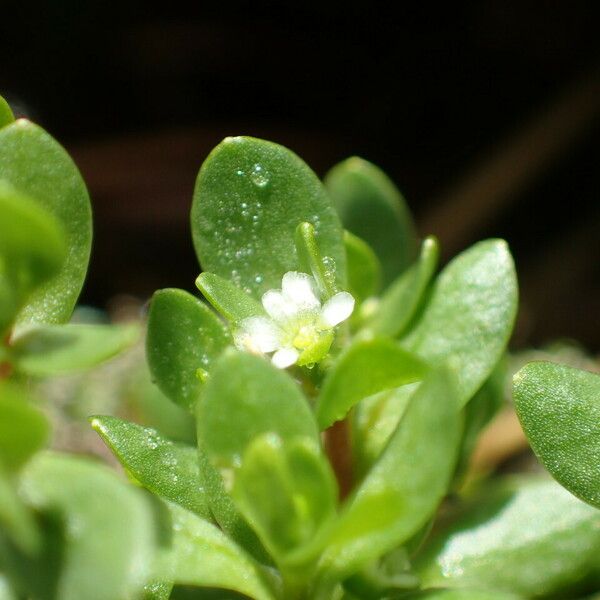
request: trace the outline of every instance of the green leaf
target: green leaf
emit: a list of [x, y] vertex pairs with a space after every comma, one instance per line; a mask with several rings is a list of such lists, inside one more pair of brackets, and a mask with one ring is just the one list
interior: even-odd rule
[[35, 202], [17, 191], [5, 181], [0, 181], [0, 335], [7, 329], [32, 291], [52, 277], [58, 272], [66, 257], [66, 250], [62, 227], [55, 217]]
[[87, 190], [78, 170], [64, 149], [43, 129], [23, 119], [0, 129], [0, 179], [5, 179], [20, 192], [36, 200], [62, 224], [65, 233], [68, 252], [67, 257], [58, 275], [38, 289], [30, 299], [20, 316], [20, 324], [37, 322], [48, 323], [62, 323], [69, 320], [83, 284], [88, 266], [92, 235], [91, 210]]
[[176, 289], [165, 289], [155, 293], [150, 307], [146, 345], [147, 359], [152, 375], [159, 387], [171, 400], [192, 411], [199, 396], [204, 380], [210, 369], [213, 362], [231, 342], [231, 336], [221, 320], [202, 302], [187, 292]]
[[379, 292], [381, 285], [381, 265], [376, 255], [369, 245], [361, 239], [348, 231], [344, 231], [344, 241], [347, 260], [348, 282], [348, 290], [359, 302], [363, 302], [367, 298], [374, 296]]
[[317, 284], [319, 293], [322, 299], [325, 300], [336, 294], [335, 270], [332, 270], [324, 259], [320, 251], [316, 237], [315, 228], [311, 223], [307, 222], [300, 223], [296, 230], [296, 247], [300, 271], [308, 273], [312, 275]]
[[0, 386], [0, 466], [10, 471], [15, 471], [22, 467], [31, 456], [45, 445], [49, 436], [49, 425], [45, 416], [29, 402], [29, 398], [23, 390], [5, 383]]
[[258, 564], [216, 527], [175, 504], [168, 504], [173, 523], [173, 536], [172, 547], [167, 553], [162, 562], [163, 577], [176, 583], [195, 587], [220, 588], [239, 592], [257, 600], [273, 600], [274, 597]]
[[251, 354], [229, 349], [216, 362], [197, 408], [198, 439], [205, 447], [209, 457], [215, 466], [228, 469], [239, 464], [247, 446], [260, 434], [273, 432], [285, 441], [305, 436], [318, 442], [319, 438], [316, 424], [309, 405], [294, 380], [285, 372], [276, 368], [264, 359]]
[[600, 375], [562, 365], [546, 362], [534, 362], [526, 365], [514, 376], [514, 401], [520, 421], [535, 453], [557, 481], [582, 500], [600, 508], [600, 482], [598, 478], [598, 470], [600, 466]]
[[441, 589], [437, 589], [425, 590], [407, 595], [402, 597], [403, 600], [518, 600], [523, 597], [512, 594], [491, 590], [484, 590], [462, 589], [455, 590], [449, 589]]
[[196, 280], [196, 285], [205, 297], [217, 311], [230, 321], [235, 323], [249, 317], [265, 314], [262, 304], [241, 290], [235, 285], [229, 281], [212, 273], [201, 273]]
[[439, 245], [436, 238], [430, 236], [423, 241], [418, 259], [391, 284], [382, 297], [380, 303], [372, 317], [367, 320], [366, 327], [374, 333], [394, 337], [401, 335], [406, 330], [422, 303], [427, 289], [437, 267], [439, 256]]
[[518, 594], [527, 598], [549, 597], [575, 598], [586, 577], [598, 573], [600, 542], [600, 512], [577, 499], [552, 481], [535, 479], [506, 481], [482, 492], [468, 503], [450, 525], [436, 534], [417, 560], [416, 566], [422, 577], [425, 586], [458, 588], [469, 587], [488, 589]]
[[412, 263], [416, 255], [417, 243], [414, 224], [404, 199], [393, 183], [378, 167], [358, 157], [352, 157], [336, 165], [325, 177], [325, 185], [333, 200], [345, 228], [365, 241], [372, 247], [379, 258], [383, 269], [383, 282], [385, 287], [392, 282], [400, 273]]
[[[18, 600], [16, 596], [11, 588], [7, 579], [0, 573], [0, 600]], [[0, 97], [0, 101], [2, 100]]]
[[6, 100], [0, 95], [0, 128], [7, 126], [14, 122], [14, 116], [10, 107]]
[[133, 596], [140, 591], [146, 581], [154, 544], [153, 517], [149, 503], [138, 490], [119, 480], [111, 470], [88, 460], [52, 453], [37, 454], [22, 473], [21, 494], [35, 509], [56, 515], [61, 519], [64, 527], [64, 544], [56, 597], [62, 600], [111, 600]]
[[458, 377], [458, 392], [460, 405], [465, 405], [490, 374], [502, 355], [511, 333], [517, 309], [517, 282], [512, 259], [507, 244], [501, 240], [488, 240], [476, 244], [459, 255], [449, 263], [435, 282], [429, 299], [419, 320], [403, 341], [404, 346], [432, 364], [444, 364], [451, 358]]
[[141, 598], [141, 600], [170, 600], [173, 586], [173, 582], [159, 581], [154, 581], [145, 585]]
[[159, 496], [176, 503], [206, 519], [212, 518], [204, 490], [201, 484], [197, 450], [196, 448], [173, 442], [160, 435], [156, 430], [144, 427], [110, 416], [94, 416], [90, 421], [93, 428], [101, 437], [127, 471], [143, 486]]
[[423, 379], [426, 368], [423, 362], [404, 350], [395, 342], [386, 338], [375, 339], [356, 342], [343, 354], [328, 373], [319, 396], [316, 410], [317, 420], [321, 429], [325, 429], [337, 421], [343, 419], [351, 408], [361, 400], [371, 395]]
[[298, 156], [280, 145], [249, 137], [231, 137], [226, 139], [213, 150], [202, 166], [197, 179], [191, 215], [191, 221], [194, 245], [203, 270], [211, 272], [231, 281], [237, 286], [258, 299], [268, 290], [280, 287], [283, 273], [299, 269], [294, 237], [297, 226], [303, 222], [313, 223], [320, 250], [335, 270], [339, 287], [345, 289], [345, 259], [341, 224], [328, 196], [318, 178]]
[[133, 345], [139, 337], [139, 326], [132, 325], [66, 324], [68, 325], [35, 325], [28, 328], [16, 339], [11, 347], [11, 358], [20, 372], [30, 375], [42, 377], [46, 376], [71, 373], [87, 369], [111, 358]]
[[331, 536], [330, 544], [321, 561], [321, 576], [325, 581], [333, 577], [345, 578], [369, 562], [402, 544], [419, 530], [431, 516], [446, 492], [455, 466], [461, 433], [461, 423], [455, 400], [454, 381], [445, 370], [431, 372], [413, 395], [402, 419], [384, 451], [346, 506]]
[[277, 435], [268, 433], [254, 439], [244, 454], [242, 465], [236, 476], [233, 494], [236, 504], [276, 560], [281, 563], [293, 561], [291, 554], [310, 544], [313, 548], [320, 529], [334, 517], [337, 497], [337, 488], [333, 474], [317, 443], [310, 438], [296, 438], [285, 443]]

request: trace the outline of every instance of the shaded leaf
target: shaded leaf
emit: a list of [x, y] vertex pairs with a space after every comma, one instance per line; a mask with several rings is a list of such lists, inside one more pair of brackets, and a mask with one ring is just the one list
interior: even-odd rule
[[376, 255], [369, 245], [357, 236], [356, 236], [345, 230], [344, 235], [344, 242], [346, 251], [348, 278], [348, 288], [351, 293], [357, 300], [361, 302], [368, 298], [377, 294], [381, 286], [381, 265]]
[[14, 122], [14, 116], [10, 107], [6, 100], [0, 95], [0, 128], [1, 128]]

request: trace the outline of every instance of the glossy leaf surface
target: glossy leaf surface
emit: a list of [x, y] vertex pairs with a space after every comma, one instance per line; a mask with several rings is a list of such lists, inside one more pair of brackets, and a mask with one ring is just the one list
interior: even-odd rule
[[332, 534], [329, 546], [322, 561], [322, 577], [348, 576], [367, 563], [397, 547], [418, 531], [432, 515], [447, 490], [456, 460], [461, 431], [461, 423], [453, 390], [454, 380], [443, 370], [431, 372], [411, 398], [404, 415], [384, 451], [350, 500]]
[[329, 198], [318, 178], [298, 156], [280, 145], [249, 137], [231, 137], [226, 139], [213, 150], [203, 164], [197, 179], [191, 215], [191, 221], [194, 245], [203, 270], [215, 273], [229, 280], [258, 299], [266, 290], [279, 288], [284, 273], [298, 269], [298, 259], [294, 242], [295, 229], [302, 221], [313, 224], [322, 254], [335, 263], [338, 282], [343, 289], [345, 280], [345, 255], [343, 246], [341, 224]]
[[369, 245], [357, 236], [345, 230], [344, 235], [344, 241], [347, 259], [348, 289], [357, 300], [361, 302], [368, 298], [377, 294], [381, 286], [382, 275], [380, 262], [376, 255]]
[[512, 258], [505, 242], [501, 240], [488, 240], [476, 244], [459, 255], [451, 261], [436, 280], [422, 315], [403, 341], [404, 346], [432, 364], [443, 364], [452, 356], [452, 366], [457, 372], [459, 402], [464, 406], [489, 375], [502, 355], [511, 333], [517, 308], [517, 283]]
[[423, 242], [418, 259], [395, 280], [384, 293], [373, 317], [367, 321], [366, 327], [377, 334], [393, 337], [401, 335], [409, 325], [424, 299], [426, 291], [437, 267], [439, 256], [439, 245], [435, 237], [428, 237]]
[[318, 422], [321, 429], [325, 429], [338, 420], [343, 419], [351, 408], [361, 400], [374, 394], [420, 380], [425, 375], [426, 367], [422, 361], [404, 350], [395, 342], [386, 338], [380, 338], [355, 343], [342, 355], [329, 372], [325, 380], [318, 400], [316, 412]]
[[367, 242], [374, 250], [381, 261], [384, 285], [391, 283], [416, 258], [417, 242], [413, 221], [403, 197], [391, 180], [378, 167], [358, 157], [352, 157], [335, 166], [325, 177], [325, 184], [339, 213], [344, 227]]
[[211, 519], [211, 514], [207, 502], [205, 492], [201, 484], [197, 448], [173, 442], [160, 435], [156, 430], [143, 427], [111, 416], [98, 416], [91, 419], [91, 424], [109, 447], [126, 470], [143, 486], [159, 496], [176, 503], [206, 519]]
[[139, 337], [139, 328], [135, 325], [71, 324], [65, 325], [36, 325], [28, 328], [15, 341], [11, 348], [11, 357], [17, 369], [26, 374], [40, 377], [71, 373], [91, 368], [115, 356], [135, 343]]
[[23, 497], [38, 510], [51, 513], [60, 518], [64, 528], [64, 539], [56, 595], [61, 600], [113, 600], [132, 596], [140, 591], [146, 579], [154, 544], [153, 519], [149, 504], [140, 492], [119, 479], [110, 469], [88, 460], [51, 453], [43, 453], [36, 456], [22, 473], [21, 490]]
[[214, 588], [237, 591], [257, 600], [272, 600], [274, 597], [266, 583], [260, 568], [248, 555], [215, 526], [200, 518], [196, 515], [174, 504], [169, 504], [169, 511], [172, 518], [173, 536], [171, 549], [166, 553], [162, 562], [164, 577], [176, 583], [195, 587]]
[[34, 322], [51, 323], [68, 322], [82, 287], [88, 266], [92, 235], [91, 211], [88, 193], [78, 170], [64, 149], [43, 129], [21, 118], [0, 130], [0, 179], [4, 179], [22, 193], [36, 200], [61, 223], [65, 233], [68, 255], [59, 273], [34, 293], [20, 316], [20, 323], [25, 324]]
[[546, 362], [533, 362], [522, 368], [514, 378], [514, 401], [520, 421], [533, 449], [544, 465], [557, 480], [571, 492], [588, 503], [600, 508], [600, 375], [562, 365]]
[[176, 289], [165, 289], [155, 293], [150, 307], [146, 345], [148, 363], [153, 377], [159, 387], [170, 399], [189, 410], [193, 411], [203, 385], [202, 377], [197, 376], [199, 371], [207, 376], [213, 362], [231, 341], [229, 332], [215, 313], [199, 300], [187, 292]]
[[517, 481], [508, 482], [484, 492], [465, 507], [464, 511], [451, 525], [434, 536], [418, 560], [417, 565], [425, 586], [440, 587], [471, 587], [496, 590], [519, 594], [527, 598], [553, 595], [566, 598], [577, 597], [577, 587], [583, 574], [597, 572], [599, 563], [600, 535], [600, 512], [582, 502], [551, 480]]
[[212, 462], [223, 467], [231, 467], [239, 464], [247, 446], [259, 435], [272, 432], [285, 441], [297, 437], [307, 437], [318, 442], [318, 434], [316, 424], [309, 406], [296, 383], [287, 373], [278, 369], [261, 357], [231, 349], [226, 351], [214, 366], [197, 409], [198, 438], [204, 446]]
[[311, 274], [316, 283], [319, 295], [323, 301], [334, 295], [337, 290], [335, 275], [335, 269], [329, 267], [320, 250], [316, 237], [316, 231], [314, 225], [308, 222], [303, 222], [296, 228], [296, 247], [299, 271]]
[[4, 98], [0, 95], [0, 128], [1, 128], [14, 122], [14, 116], [11, 109], [9, 105]]

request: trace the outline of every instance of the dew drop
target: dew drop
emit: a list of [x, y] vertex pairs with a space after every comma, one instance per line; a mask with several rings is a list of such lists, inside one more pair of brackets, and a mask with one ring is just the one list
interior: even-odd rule
[[250, 173], [250, 178], [255, 185], [260, 188], [265, 188], [268, 184], [270, 179], [269, 174], [261, 165], [257, 163], [253, 167]]

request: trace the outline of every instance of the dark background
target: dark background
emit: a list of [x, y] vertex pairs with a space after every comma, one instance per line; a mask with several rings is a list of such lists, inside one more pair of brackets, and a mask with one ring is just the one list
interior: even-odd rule
[[191, 289], [198, 270], [189, 235], [188, 214], [195, 174], [209, 150], [226, 135], [249, 134], [273, 139], [294, 149], [321, 175], [337, 161], [355, 153], [382, 166], [401, 187], [415, 213], [422, 234], [436, 233], [448, 257], [482, 237], [505, 236], [514, 250], [522, 287], [522, 307], [515, 343], [542, 343], [557, 337], [577, 337], [592, 351], [600, 351], [600, 211], [598, 167], [600, 156], [600, 24], [592, 1], [485, 0], [469, 3], [347, 3], [341, 6], [321, 1], [196, 3], [194, 9], [174, 1], [152, 10], [145, 1], [123, 0], [117, 3], [74, 0], [41, 3], [12, 3], [0, 21], [0, 90], [17, 109], [43, 125], [71, 151], [90, 188], [95, 214], [95, 244], [90, 275], [82, 300], [103, 307], [118, 292], [146, 298], [158, 287], [177, 286]]

